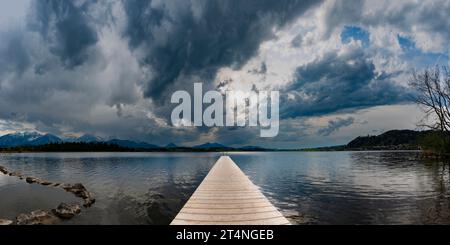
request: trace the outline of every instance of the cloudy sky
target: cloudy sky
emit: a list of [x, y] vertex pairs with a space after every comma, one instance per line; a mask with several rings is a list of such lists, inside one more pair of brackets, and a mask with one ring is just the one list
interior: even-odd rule
[[[179, 144], [192, 145], [207, 142], [218, 142], [230, 145], [255, 145], [290, 148], [342, 144], [359, 135], [378, 134], [390, 129], [413, 129], [422, 116], [421, 110], [410, 102], [411, 91], [407, 84], [413, 70], [440, 65], [449, 65], [450, 0], [357, 1], [351, 0], [340, 1], [192, 0], [103, 0], [2, 0], [0, 4], [0, 134], [22, 131], [37, 131], [61, 136], [91, 134], [103, 137], [140, 140], [163, 145], [171, 142]], [[204, 89], [265, 90], [280, 90], [280, 134], [274, 138], [259, 138], [259, 128], [176, 128], [171, 125], [170, 114], [174, 106], [170, 102], [170, 97], [175, 90], [192, 90], [194, 82], [204, 82]]]

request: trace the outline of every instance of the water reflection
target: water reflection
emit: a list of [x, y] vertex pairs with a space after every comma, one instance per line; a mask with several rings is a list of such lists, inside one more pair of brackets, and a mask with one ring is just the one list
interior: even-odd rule
[[286, 214], [291, 216], [296, 223], [333, 224], [450, 224], [449, 211], [449, 178], [448, 163], [438, 162], [423, 162], [418, 152], [317, 152], [308, 153], [300, 152], [298, 153], [237, 154], [233, 157], [240, 165], [274, 202]]
[[[177, 153], [171, 154], [149, 153], [71, 153], [64, 154], [46, 153], [44, 154], [22, 154], [0, 155], [0, 165], [31, 175], [57, 182], [73, 183], [81, 182], [94, 194], [97, 201], [92, 208], [84, 210], [82, 214], [64, 224], [168, 224], [184, 204], [207, 173], [212, 165], [218, 158], [218, 154], [185, 154]], [[7, 192], [0, 188], [1, 203], [0, 208], [4, 205], [3, 197], [14, 196], [18, 187], [9, 186], [12, 192]], [[38, 190], [34, 190], [34, 193], [46, 194]], [[34, 206], [42, 204], [38, 199]], [[51, 200], [57, 198], [47, 197]]]
[[12, 220], [20, 214], [29, 212], [38, 209], [49, 210], [56, 207], [62, 202], [70, 203], [75, 202], [79, 202], [79, 199], [73, 195], [64, 191], [59, 188], [46, 187], [39, 185], [32, 185], [26, 184], [23, 180], [19, 181], [16, 177], [12, 177], [0, 174], [0, 218], [4, 218]]
[[[243, 170], [262, 190], [285, 215], [297, 224], [450, 224], [449, 165], [443, 162], [421, 160], [419, 152], [275, 152], [273, 153], [232, 153], [232, 157]], [[220, 154], [208, 153], [46, 153], [44, 154], [0, 154], [0, 164], [12, 169], [53, 181], [69, 183], [81, 182], [94, 193], [97, 200], [96, 204], [65, 224], [169, 224], [207, 173]], [[45, 200], [32, 200], [33, 206], [21, 209], [32, 209], [38, 206], [51, 204], [44, 202], [55, 202], [61, 198], [58, 193], [44, 193], [45, 189], [27, 190], [31, 185], [15, 183], [0, 176], [0, 216], [8, 217], [19, 211], [4, 207], [30, 202], [19, 193], [33, 193], [45, 196]]]

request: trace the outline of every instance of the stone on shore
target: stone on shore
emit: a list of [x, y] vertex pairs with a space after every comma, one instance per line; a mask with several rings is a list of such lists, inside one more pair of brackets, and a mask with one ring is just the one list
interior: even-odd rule
[[81, 209], [79, 205], [75, 204], [71, 204], [61, 203], [56, 209], [52, 209], [52, 213], [58, 217], [64, 219], [70, 219], [74, 217], [75, 215], [80, 213], [81, 211]]
[[20, 214], [16, 219], [17, 226], [18, 225], [51, 225], [56, 223], [59, 221], [58, 217], [47, 211], [40, 210], [36, 210], [28, 214]]
[[5, 225], [9, 225], [13, 224], [13, 221], [4, 219], [0, 219], [0, 226]]

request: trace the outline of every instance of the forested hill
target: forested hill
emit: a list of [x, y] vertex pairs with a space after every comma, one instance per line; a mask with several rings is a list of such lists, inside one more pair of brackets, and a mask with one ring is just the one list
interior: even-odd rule
[[419, 140], [431, 131], [398, 130], [391, 130], [377, 136], [361, 136], [356, 138], [347, 144], [345, 148], [348, 150], [408, 150], [412, 150], [419, 149]]

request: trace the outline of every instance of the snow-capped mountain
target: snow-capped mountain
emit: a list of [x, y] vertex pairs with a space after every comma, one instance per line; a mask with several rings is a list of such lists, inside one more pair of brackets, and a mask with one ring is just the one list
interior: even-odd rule
[[[113, 145], [117, 145], [124, 148], [137, 149], [165, 149], [163, 148], [170, 149], [181, 148], [184, 147], [171, 143], [163, 147], [145, 142], [138, 141], [117, 139], [105, 140], [96, 136], [86, 134], [80, 137], [72, 136], [63, 138], [50, 134], [44, 134], [36, 132], [20, 132], [22, 133], [17, 133], [0, 136], [0, 148], [7, 148], [25, 146], [37, 146], [58, 143], [103, 143]], [[223, 149], [235, 149], [231, 147], [223, 145], [219, 143], [209, 143], [193, 146], [192, 149], [204, 150]], [[246, 146], [236, 149], [250, 150], [265, 150], [264, 148], [253, 146]]]
[[99, 143], [103, 142], [105, 143], [118, 145], [122, 147], [129, 148], [153, 149], [158, 148], [158, 146], [144, 142], [138, 142], [129, 140], [125, 140], [115, 139], [106, 141], [99, 137], [92, 135], [86, 134], [79, 137], [72, 136], [70, 137], [66, 137], [62, 139], [54, 135], [50, 134], [43, 134], [35, 132], [25, 132], [21, 133], [8, 134], [0, 137], [0, 148], [5, 148], [23, 146], [34, 146], [65, 142], [70, 143]]
[[41, 134], [37, 132], [22, 132], [20, 133], [8, 134], [0, 137], [0, 147], [6, 147], [27, 146], [42, 145], [46, 144], [62, 142], [62, 140], [58, 137], [54, 135], [50, 134]]
[[59, 143], [63, 141], [58, 137], [54, 135], [50, 134], [46, 134], [34, 139], [31, 143], [31, 145], [44, 145], [46, 144]]

